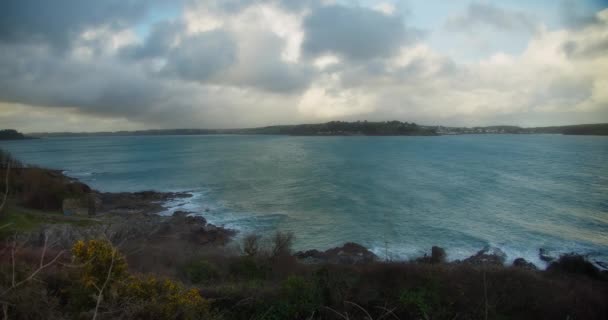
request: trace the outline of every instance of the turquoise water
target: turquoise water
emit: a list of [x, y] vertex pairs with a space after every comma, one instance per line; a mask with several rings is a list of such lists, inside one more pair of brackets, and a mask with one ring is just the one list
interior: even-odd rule
[[294, 232], [297, 239], [296, 248], [328, 248], [349, 241], [355, 241], [371, 248], [382, 256], [402, 259], [421, 255], [433, 245], [445, 246], [451, 259], [463, 258], [486, 246], [501, 248], [512, 259], [522, 256], [542, 266], [537, 255], [539, 247], [557, 253], [573, 251], [588, 254], [594, 259], [608, 262], [608, 137], [545, 135], [476, 135], [425, 137], [299, 137], [277, 136], [218, 136], [156, 136], [57, 138], [1, 143], [0, 147], [7, 149], [24, 162], [60, 169], [102, 191], [135, 191], [149, 189], [192, 192], [194, 197], [187, 201], [171, 203], [173, 210], [180, 208], [200, 212], [211, 222], [249, 232], [267, 233], [277, 229]]

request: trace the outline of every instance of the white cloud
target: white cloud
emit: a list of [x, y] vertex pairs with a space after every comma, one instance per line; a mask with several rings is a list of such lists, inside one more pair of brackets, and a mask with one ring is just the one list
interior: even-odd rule
[[[138, 38], [134, 24], [111, 28], [99, 21], [90, 25], [80, 20], [77, 26], [85, 26], [69, 37], [55, 34], [47, 38], [62, 40], [63, 51], [46, 42], [0, 42], [0, 126], [17, 128], [25, 131], [138, 129], [146, 127], [246, 127], [284, 123], [318, 122], [332, 120], [401, 120], [434, 124], [473, 125], [504, 123], [534, 125], [608, 121], [608, 9], [598, 13], [592, 23], [576, 28], [547, 28], [541, 23], [527, 38], [522, 51], [514, 52], [508, 48], [493, 47], [484, 58], [462, 61], [422, 39], [410, 37], [406, 21], [384, 2], [368, 7], [350, 7], [338, 4], [298, 3], [296, 10], [278, 1], [238, 1], [228, 8], [221, 0], [190, 3], [181, 15], [149, 26], [149, 38]], [[346, 22], [333, 30], [332, 36], [349, 36], [337, 45], [322, 33], [324, 24]], [[345, 18], [331, 19], [340, 13], [366, 22], [353, 31]], [[506, 26], [529, 15], [503, 16], [493, 10]], [[387, 31], [398, 25], [400, 30], [385, 37]], [[363, 52], [357, 49], [375, 45], [381, 45]], [[45, 28], [35, 28], [35, 36]], [[382, 29], [374, 22], [382, 22]]]

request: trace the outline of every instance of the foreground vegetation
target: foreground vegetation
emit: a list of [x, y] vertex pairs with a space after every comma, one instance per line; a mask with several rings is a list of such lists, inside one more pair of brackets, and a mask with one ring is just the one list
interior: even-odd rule
[[[250, 235], [228, 244], [224, 241], [207, 241], [211, 232], [218, 232], [217, 228], [206, 228], [204, 219], [177, 215], [168, 220], [156, 220], [146, 216], [127, 216], [103, 214], [92, 216], [64, 216], [59, 209], [63, 199], [89, 193], [86, 186], [45, 169], [24, 167], [6, 154], [0, 153], [0, 177], [4, 178], [0, 188], [5, 196], [0, 211], [0, 306], [4, 319], [606, 319], [608, 315], [608, 280], [606, 275], [579, 255], [566, 255], [551, 263], [545, 272], [524, 263], [503, 267], [501, 259], [482, 253], [461, 262], [446, 262], [444, 250], [433, 248], [431, 256], [408, 262], [382, 261], [362, 247], [353, 244], [323, 252], [314, 251], [292, 253], [293, 235], [279, 232], [265, 237]], [[355, 250], [350, 259], [312, 260], [305, 258], [344, 254], [347, 250]], [[136, 224], [149, 225], [150, 229], [133, 229]], [[184, 228], [197, 231], [182, 238]], [[54, 232], [58, 225], [71, 232]]]

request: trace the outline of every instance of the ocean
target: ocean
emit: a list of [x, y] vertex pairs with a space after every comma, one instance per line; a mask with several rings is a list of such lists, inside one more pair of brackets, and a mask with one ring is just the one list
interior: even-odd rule
[[548, 135], [469, 135], [426, 137], [306, 137], [247, 135], [206, 135], [200, 136], [135, 136], [56, 138], [21, 141], [2, 141], [0, 146], [24, 162], [61, 170], [101, 191], [186, 191], [192, 193], [192, 198], [173, 201], [167, 214], [177, 210], [188, 210], [204, 216], [212, 223], [240, 230], [240, 235], [250, 233], [269, 234], [277, 230], [293, 232], [296, 238], [295, 249], [325, 249], [353, 241], [370, 248], [382, 258], [409, 259], [428, 253], [433, 245], [444, 247], [450, 260], [465, 258], [486, 247], [500, 249], [506, 253], [508, 262], [521, 256], [541, 267], [545, 266], [538, 256], [540, 247], [555, 255], [571, 252], [586, 254], [593, 260], [608, 262], [608, 137]]

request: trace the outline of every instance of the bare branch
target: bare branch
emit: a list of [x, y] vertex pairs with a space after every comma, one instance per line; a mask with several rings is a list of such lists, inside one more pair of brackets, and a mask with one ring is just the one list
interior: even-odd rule
[[12, 257], [13, 271], [12, 279], [12, 283], [11, 287], [10, 287], [0, 294], [0, 296], [3, 296], [10, 291], [18, 287], [23, 284], [32, 280], [39, 273], [56, 262], [63, 254], [65, 251], [63, 250], [58, 253], [51, 261], [47, 263], [42, 265], [31, 273], [28, 277], [21, 281], [15, 283], [15, 268], [14, 249], [11, 253]]
[[344, 302], [352, 305], [358, 308], [364, 312], [367, 316], [369, 320], [373, 320], [373, 318], [371, 316], [364, 308], [357, 304], [353, 302], [347, 301]]
[[325, 308], [330, 310], [331, 311], [335, 313], [341, 317], [346, 320], [349, 320], [348, 314], [344, 315], [340, 313], [334, 309], [327, 306], [324, 306]]
[[44, 236], [44, 242], [43, 249], [40, 260], [40, 267], [42, 267], [44, 263], [44, 260], [46, 253], [48, 241], [48, 236], [45, 231]]
[[95, 309], [94, 314], [92, 319], [94, 320], [97, 318], [98, 312], [99, 307], [103, 296], [103, 292], [105, 289], [111, 278], [111, 275], [114, 264], [117, 251], [114, 247], [112, 253], [112, 258], [110, 266], [108, 270], [107, 276], [102, 286], [98, 291], [99, 291], [97, 298], [96, 306]]
[[375, 320], [380, 320], [384, 318], [389, 315], [391, 315], [398, 320], [400, 320], [400, 319], [394, 312], [394, 310], [397, 308], [390, 309], [380, 306], [376, 306], [376, 308], [386, 311], [385, 314], [384, 314]]

